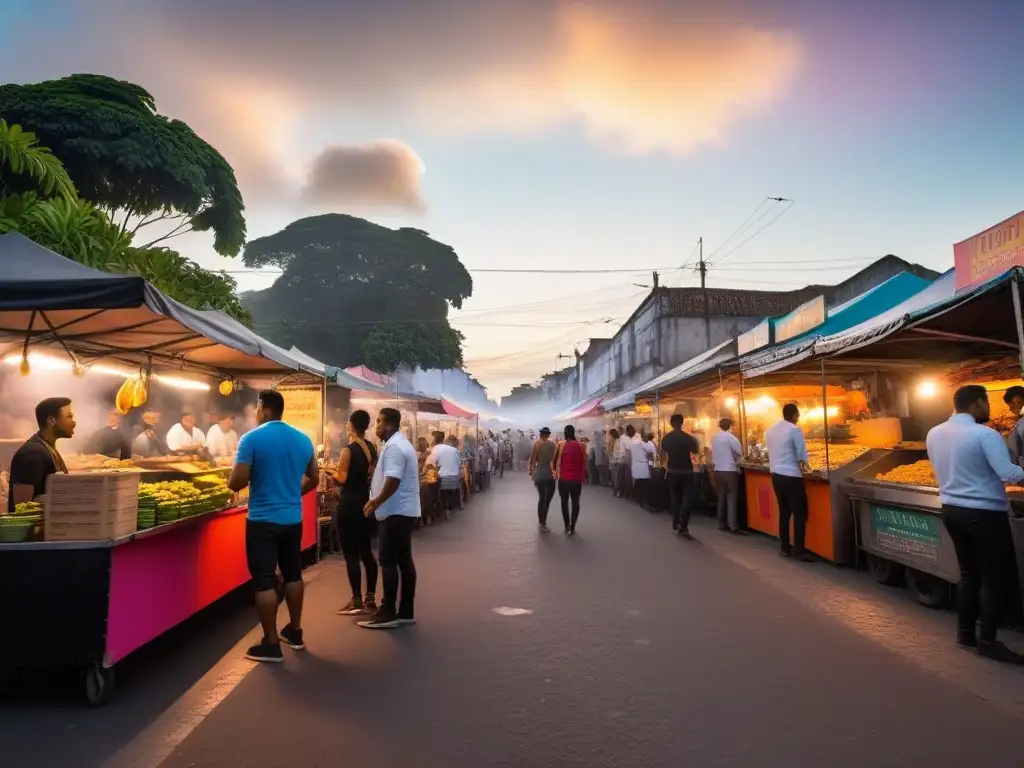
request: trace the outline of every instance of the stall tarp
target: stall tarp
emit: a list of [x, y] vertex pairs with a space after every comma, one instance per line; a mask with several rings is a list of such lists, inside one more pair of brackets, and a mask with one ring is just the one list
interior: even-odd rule
[[601, 411], [600, 406], [602, 401], [602, 397], [594, 397], [578, 402], [567, 410], [557, 415], [553, 420], [557, 423], [567, 423], [576, 420], [586, 418], [591, 418], [600, 415]]
[[442, 396], [441, 403], [443, 409], [446, 414], [460, 418], [467, 419], [476, 419], [478, 414]]
[[815, 342], [814, 351], [816, 355], [830, 355], [852, 350], [869, 344], [904, 326], [910, 320], [911, 316], [952, 299], [955, 293], [955, 276], [952, 268], [916, 294], [890, 309], [845, 330], [824, 337]]
[[751, 378], [768, 374], [815, 355], [815, 343], [820, 339], [846, 330], [887, 312], [928, 287], [932, 282], [905, 272], [901, 272], [878, 286], [833, 310], [823, 324], [793, 339], [750, 354], [740, 360], [740, 367], [745, 378]]
[[710, 362], [716, 364], [735, 357], [735, 339], [730, 339], [721, 344], [688, 360], [653, 379], [641, 386], [612, 398], [606, 399], [601, 403], [602, 410], [607, 411], [615, 410], [625, 407], [633, 406], [638, 395], [651, 394], [671, 386], [697, 372]]
[[113, 275], [78, 264], [43, 247], [20, 234], [10, 233], [0, 236], [0, 343], [19, 348], [29, 336], [30, 349], [63, 347], [76, 355], [83, 364], [103, 360], [143, 366], [150, 360], [168, 367], [247, 373], [276, 373], [301, 370], [300, 364], [247, 329], [221, 312], [193, 310], [165, 296], [140, 278]]

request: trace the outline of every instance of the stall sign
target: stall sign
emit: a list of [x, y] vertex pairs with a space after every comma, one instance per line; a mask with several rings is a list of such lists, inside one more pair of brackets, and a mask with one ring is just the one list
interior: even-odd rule
[[753, 328], [737, 337], [737, 348], [739, 356], [745, 354], [769, 345], [772, 343], [772, 322], [769, 320], [765, 320]]
[[322, 443], [323, 427], [323, 395], [321, 387], [305, 385], [282, 385], [277, 388], [284, 398], [285, 404], [282, 420], [307, 435], [316, 446]]
[[939, 522], [937, 517], [899, 508], [879, 505], [870, 505], [871, 522], [876, 546], [882, 551], [887, 551], [919, 558], [932, 562], [937, 562], [940, 541]]
[[824, 296], [818, 296], [798, 307], [790, 313], [775, 321], [775, 343], [781, 342], [798, 336], [824, 323], [826, 319], [827, 314]]
[[1021, 229], [1024, 224], [1024, 211], [954, 246], [954, 258], [956, 290], [960, 291], [988, 281], [1014, 267], [1024, 266], [1024, 234]]
[[651, 415], [653, 411], [653, 407], [651, 402], [648, 401], [644, 402], [635, 402], [635, 413], [639, 416], [647, 416]]

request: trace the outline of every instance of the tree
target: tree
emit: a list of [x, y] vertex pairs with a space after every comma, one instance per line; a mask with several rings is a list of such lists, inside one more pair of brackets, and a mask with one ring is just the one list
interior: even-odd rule
[[4, 195], [6, 190], [35, 189], [47, 195], [57, 194], [66, 197], [73, 197], [76, 193], [73, 183], [60, 160], [46, 147], [39, 146], [35, 134], [22, 129], [20, 125], [10, 124], [0, 117], [0, 196]]
[[237, 255], [245, 241], [244, 206], [232, 168], [215, 149], [196, 135], [187, 124], [157, 114], [153, 96], [139, 86], [100, 75], [76, 74], [61, 79], [26, 85], [11, 84], [0, 86], [0, 115], [31, 130], [62, 161], [81, 196], [103, 209], [124, 231], [135, 234], [156, 224], [169, 230], [152, 238], [144, 248], [190, 231], [212, 231], [216, 252], [228, 256]]
[[450, 326], [447, 317], [449, 305], [458, 309], [472, 293], [472, 279], [451, 247], [430, 238], [424, 231], [410, 228], [390, 229], [353, 216], [330, 214], [297, 220], [278, 233], [249, 242], [243, 254], [244, 264], [252, 268], [279, 267], [283, 273], [269, 289], [242, 295], [243, 303], [253, 314], [255, 330], [286, 349], [293, 345], [327, 363], [344, 367], [363, 364], [382, 373], [390, 373], [402, 366], [430, 368], [460, 367], [462, 363], [461, 334]]

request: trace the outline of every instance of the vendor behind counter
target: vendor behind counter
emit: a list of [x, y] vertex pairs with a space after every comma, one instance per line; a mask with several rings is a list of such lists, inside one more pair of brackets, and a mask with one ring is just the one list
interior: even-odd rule
[[76, 424], [72, 409], [72, 401], [67, 398], [49, 398], [38, 403], [35, 409], [36, 420], [39, 430], [14, 455], [11, 462], [9, 495], [7, 513], [13, 513], [17, 504], [29, 502], [45, 494], [48, 477], [59, 472], [67, 475], [68, 469], [56, 446], [57, 439], [69, 439], [73, 436]]
[[124, 427], [122, 415], [116, 411], [112, 411], [107, 415], [107, 425], [89, 436], [84, 452], [106, 456], [113, 459], [126, 460], [131, 459], [132, 449], [131, 441]]

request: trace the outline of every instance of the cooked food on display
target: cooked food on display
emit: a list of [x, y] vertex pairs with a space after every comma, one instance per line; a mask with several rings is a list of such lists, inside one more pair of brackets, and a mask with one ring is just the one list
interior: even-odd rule
[[926, 459], [909, 464], [898, 466], [887, 472], [876, 474], [875, 479], [887, 482], [933, 487], [937, 487], [937, 482], [931, 462]]
[[826, 443], [822, 440], [807, 440], [808, 461], [811, 471], [820, 471], [828, 469], [836, 469], [845, 465], [862, 455], [870, 449], [868, 446], [836, 444], [830, 443], [827, 448], [827, 462], [826, 458]]

